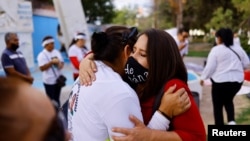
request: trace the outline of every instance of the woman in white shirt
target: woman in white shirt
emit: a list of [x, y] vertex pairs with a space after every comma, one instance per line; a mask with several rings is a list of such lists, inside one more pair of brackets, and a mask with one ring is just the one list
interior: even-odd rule
[[42, 77], [46, 93], [52, 100], [55, 100], [60, 106], [60, 96], [62, 87], [58, 85], [56, 81], [57, 79], [61, 74], [61, 70], [62, 70], [64, 65], [64, 61], [62, 56], [60, 52], [56, 49], [54, 47], [54, 38], [51, 36], [46, 36], [43, 38], [42, 45], [45, 48], [38, 54], [37, 59], [39, 68], [42, 72]]
[[85, 45], [86, 39], [86, 35], [83, 33], [78, 33], [74, 36], [74, 40], [73, 38], [71, 45], [70, 43], [70, 49], [69, 47], [68, 54], [69, 58], [72, 65], [73, 71], [73, 79], [76, 80], [79, 74], [79, 66], [80, 62], [83, 58], [85, 55], [86, 54], [87, 54], [89, 50], [88, 49]]
[[[95, 83], [90, 86], [81, 86], [79, 79], [76, 80], [71, 92], [69, 100], [68, 115], [68, 128], [72, 135], [72, 140], [75, 141], [81, 140], [96, 141], [103, 141], [109, 138], [113, 135], [121, 136], [121, 134], [115, 133], [111, 129], [116, 126], [128, 128], [134, 127], [134, 124], [128, 119], [129, 115], [133, 115], [143, 121], [139, 100], [137, 95], [135, 92], [121, 77], [124, 73], [124, 67], [131, 52], [137, 37], [137, 28], [129, 28], [121, 26], [112, 26], [104, 32], [94, 33], [92, 37], [91, 48], [94, 55], [93, 58], [99, 71], [95, 73], [96, 77]], [[166, 130], [170, 121], [166, 119], [163, 114], [156, 112], [155, 113], [147, 126], [153, 129]]]
[[207, 79], [211, 79], [212, 83], [212, 99], [214, 115], [215, 125], [224, 125], [223, 110], [224, 105], [227, 115], [228, 124], [235, 124], [235, 116], [234, 105], [233, 100], [236, 94], [240, 89], [244, 80], [244, 70], [249, 64], [249, 59], [247, 55], [243, 49], [239, 45], [233, 44], [233, 32], [228, 28], [220, 28], [216, 33], [216, 43], [217, 45], [212, 48], [208, 56], [207, 63], [202, 73], [201, 78], [201, 85], [203, 85], [203, 81]]

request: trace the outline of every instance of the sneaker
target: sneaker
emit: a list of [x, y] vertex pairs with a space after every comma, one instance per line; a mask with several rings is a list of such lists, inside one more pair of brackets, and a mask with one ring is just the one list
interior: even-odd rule
[[236, 125], [236, 122], [235, 121], [232, 121], [228, 122], [228, 125]]

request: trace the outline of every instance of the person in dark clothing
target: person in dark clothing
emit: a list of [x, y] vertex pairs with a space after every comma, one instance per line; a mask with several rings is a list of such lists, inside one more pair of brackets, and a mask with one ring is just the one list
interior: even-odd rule
[[6, 48], [3, 52], [1, 57], [1, 61], [4, 71], [7, 76], [14, 76], [24, 80], [32, 84], [34, 79], [31, 75], [28, 67], [24, 56], [21, 51], [16, 50], [19, 48], [19, 39], [16, 33], [11, 32], [7, 32], [9, 33], [6, 33], [4, 39], [5, 37]]

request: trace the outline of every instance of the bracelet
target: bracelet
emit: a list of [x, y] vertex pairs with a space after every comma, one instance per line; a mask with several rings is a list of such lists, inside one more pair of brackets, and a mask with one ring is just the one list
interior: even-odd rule
[[165, 117], [166, 119], [171, 120], [171, 118], [163, 112], [158, 109], [157, 111]]

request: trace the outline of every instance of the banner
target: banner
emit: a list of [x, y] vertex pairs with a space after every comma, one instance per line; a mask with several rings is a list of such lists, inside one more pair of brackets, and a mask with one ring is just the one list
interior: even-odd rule
[[0, 0], [0, 32], [33, 32], [32, 11], [32, 6], [31, 2], [19, 0]]

